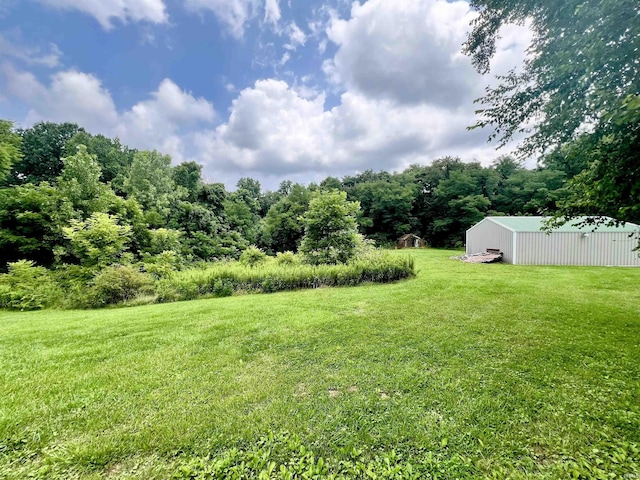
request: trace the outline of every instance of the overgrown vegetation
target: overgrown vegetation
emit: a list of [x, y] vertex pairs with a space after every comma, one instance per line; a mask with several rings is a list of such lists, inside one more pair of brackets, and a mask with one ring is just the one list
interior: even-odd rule
[[[355, 242], [354, 231], [382, 246], [392, 243], [405, 233], [418, 234], [432, 246], [455, 246], [463, 241], [466, 228], [490, 214], [538, 214], [555, 212], [557, 201], [564, 197], [564, 181], [582, 171], [564, 167], [561, 162], [546, 168], [526, 170], [516, 161], [507, 157], [498, 158], [490, 168], [449, 157], [436, 160], [430, 165], [414, 165], [399, 173], [367, 171], [340, 179], [330, 177], [317, 184], [302, 185], [284, 181], [276, 191], [263, 191], [259, 182], [250, 178], [241, 178], [232, 193], [219, 183], [206, 183], [202, 177], [202, 166], [190, 161], [172, 167], [170, 157], [156, 151], [138, 151], [121, 144], [118, 140], [88, 133], [76, 124], [43, 122], [26, 129], [14, 130], [10, 122], [0, 122], [0, 271], [6, 271], [7, 263], [25, 259], [50, 269], [63, 268], [67, 265], [108, 265], [139, 262], [165, 251], [173, 251], [182, 263], [238, 258], [251, 244], [269, 254], [299, 250], [305, 232], [305, 216], [318, 192], [340, 191], [351, 205], [359, 204], [360, 208], [352, 211], [357, 226], [351, 220], [350, 231], [335, 241], [345, 245]], [[320, 254], [318, 262], [337, 260]]]
[[304, 472], [315, 471], [318, 478], [366, 478], [368, 470], [380, 478], [503, 479], [521, 480], [631, 478], [640, 469], [640, 315], [640, 270], [623, 268], [475, 265], [449, 260], [455, 252], [427, 249], [412, 251], [418, 274], [413, 280], [385, 285], [369, 284], [353, 288], [328, 288], [93, 311], [0, 312], [0, 479], [35, 479], [303, 478]]
[[215, 264], [202, 269], [192, 269], [174, 274], [158, 283], [157, 289], [160, 302], [193, 299], [202, 296], [227, 296], [235, 292], [258, 292], [269, 293], [281, 291], [323, 287], [352, 286], [370, 282], [377, 283], [387, 283], [412, 277], [415, 273], [413, 258], [392, 256], [383, 252], [372, 252], [346, 264], [336, 265], [307, 265], [295, 261], [290, 263], [283, 261], [271, 261], [247, 267], [236, 262]]
[[114, 265], [99, 269], [76, 267], [51, 272], [28, 261], [11, 262], [9, 274], [0, 275], [0, 307], [15, 310], [36, 310], [46, 308], [96, 308], [120, 304], [139, 304], [188, 300], [206, 296], [224, 297], [237, 293], [270, 293], [279, 291], [326, 287], [353, 286], [368, 282], [387, 283], [412, 277], [416, 274], [412, 257], [396, 257], [382, 251], [369, 249], [347, 263], [334, 265], [310, 265], [305, 263], [304, 256], [289, 252], [281, 254], [275, 258], [269, 257], [255, 247], [249, 247], [238, 261], [205, 263], [178, 271], [170, 251], [139, 265]]

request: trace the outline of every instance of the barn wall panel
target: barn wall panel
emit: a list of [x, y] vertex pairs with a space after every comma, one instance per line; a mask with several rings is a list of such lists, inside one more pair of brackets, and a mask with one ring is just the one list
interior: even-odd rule
[[573, 265], [596, 266], [640, 266], [640, 258], [637, 252], [632, 251], [637, 244], [637, 238], [630, 238], [627, 233], [602, 232], [591, 232], [585, 235], [579, 232], [554, 232], [548, 235], [542, 232], [523, 232], [517, 234], [516, 255], [518, 264], [541, 265]]
[[513, 232], [487, 219], [485, 219], [467, 231], [466, 236], [466, 254], [479, 253], [485, 251], [490, 248], [495, 248], [503, 251], [503, 261], [509, 263], [513, 263]]

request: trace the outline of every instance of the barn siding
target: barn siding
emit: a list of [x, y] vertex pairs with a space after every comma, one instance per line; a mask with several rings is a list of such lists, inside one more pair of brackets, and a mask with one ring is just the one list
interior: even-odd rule
[[518, 264], [539, 265], [551, 265], [618, 266], [640, 266], [640, 259], [637, 252], [632, 251], [637, 244], [637, 238], [630, 238], [628, 233], [600, 232], [590, 232], [588, 237], [584, 237], [582, 232], [554, 232], [549, 235], [542, 232], [519, 232], [517, 236], [516, 255]]
[[488, 219], [484, 219], [466, 232], [466, 254], [480, 253], [485, 251], [489, 248], [495, 248], [500, 249], [503, 253], [503, 261], [509, 263], [513, 263], [513, 237], [514, 233], [506, 228]]

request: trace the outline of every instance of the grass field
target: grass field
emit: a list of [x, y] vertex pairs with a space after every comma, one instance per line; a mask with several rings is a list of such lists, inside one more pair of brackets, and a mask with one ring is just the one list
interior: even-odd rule
[[388, 463], [388, 476], [416, 473], [414, 478], [613, 478], [640, 479], [640, 268], [538, 267], [464, 264], [450, 259], [451, 251], [423, 250], [413, 252], [419, 275], [414, 279], [386, 285], [310, 290], [95, 311], [49, 311], [26, 313], [0, 312], [0, 478], [158, 478], [212, 476], [214, 462], [238, 458], [255, 462], [265, 452], [279, 464], [310, 451], [326, 460], [320, 471], [335, 472], [338, 465]]

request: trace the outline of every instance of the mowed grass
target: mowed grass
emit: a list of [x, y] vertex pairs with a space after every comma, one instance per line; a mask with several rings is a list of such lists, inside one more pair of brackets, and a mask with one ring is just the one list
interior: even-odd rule
[[568, 478], [571, 474], [588, 478], [611, 473], [638, 479], [640, 432], [640, 269], [462, 264], [448, 258], [457, 252], [437, 250], [412, 251], [419, 272], [415, 279], [384, 285], [309, 290], [94, 311], [49, 311], [25, 313], [0, 312], [0, 478], [168, 478], [195, 459], [209, 461], [232, 447], [248, 448], [268, 432], [290, 432], [317, 456], [339, 460], [355, 449], [363, 459], [394, 451], [407, 461], [419, 464], [427, 455], [442, 465], [436, 478]]

